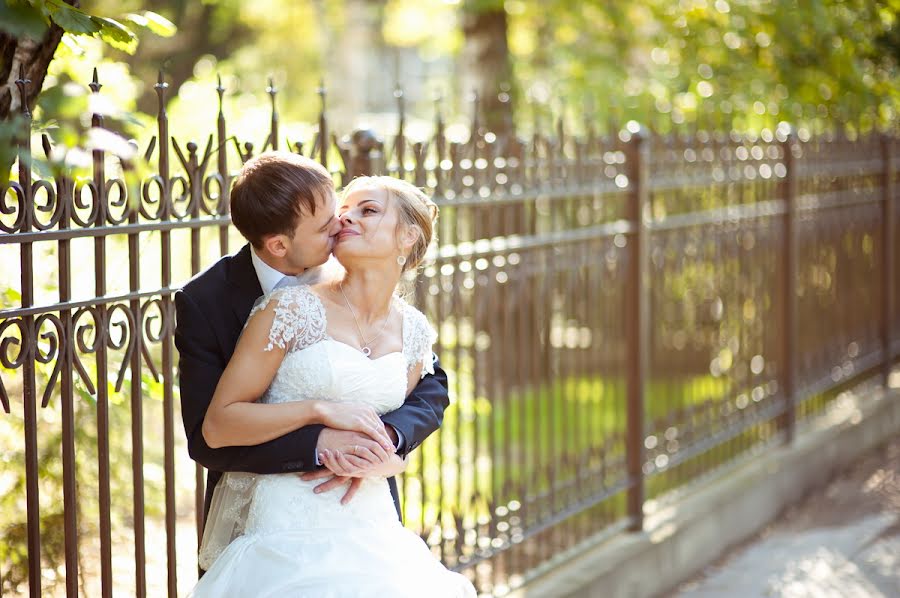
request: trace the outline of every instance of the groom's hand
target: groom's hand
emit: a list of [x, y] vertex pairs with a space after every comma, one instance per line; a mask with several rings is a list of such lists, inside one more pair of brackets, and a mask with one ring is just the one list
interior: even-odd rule
[[334, 474], [329, 470], [324, 468], [317, 471], [311, 472], [306, 472], [300, 475], [301, 479], [308, 481], [326, 479], [325, 482], [315, 487], [314, 492], [317, 494], [330, 491], [343, 486], [349, 483], [349, 486], [341, 500], [341, 504], [345, 505], [350, 502], [358, 490], [363, 478], [339, 476]]

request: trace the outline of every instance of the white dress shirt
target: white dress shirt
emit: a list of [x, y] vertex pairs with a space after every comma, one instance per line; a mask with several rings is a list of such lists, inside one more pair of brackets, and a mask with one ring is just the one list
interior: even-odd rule
[[[257, 254], [255, 250], [251, 245], [251, 261], [264, 295], [269, 293], [277, 287], [300, 284], [313, 284], [319, 280], [323, 266], [308, 269], [299, 275], [287, 275], [267, 264]], [[394, 428], [398, 438], [397, 450], [404, 445], [404, 439], [400, 431]], [[318, 450], [315, 457], [317, 466], [322, 464], [318, 460]], [[284, 280], [295, 277], [296, 281]]]
[[291, 281], [289, 284], [312, 284], [318, 281], [321, 267], [310, 268], [298, 275], [287, 275], [277, 270], [263, 261], [257, 254], [254, 248], [251, 245], [251, 261], [260, 284], [263, 294], [268, 294], [278, 286], [286, 286], [283, 283], [284, 279], [295, 278], [296, 282]]

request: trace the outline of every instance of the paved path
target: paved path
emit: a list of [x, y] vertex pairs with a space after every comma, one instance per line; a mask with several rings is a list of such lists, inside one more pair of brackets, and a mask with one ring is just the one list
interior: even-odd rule
[[755, 538], [732, 551], [693, 579], [682, 585], [674, 595], [680, 598], [744, 597], [823, 598], [900, 598], [900, 438], [861, 459], [857, 464], [785, 514]]

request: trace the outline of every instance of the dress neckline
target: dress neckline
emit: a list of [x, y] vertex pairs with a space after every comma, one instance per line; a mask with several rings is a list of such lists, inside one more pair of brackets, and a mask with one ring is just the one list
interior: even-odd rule
[[323, 325], [325, 332], [324, 340], [329, 340], [344, 346], [352, 350], [357, 353], [368, 361], [375, 362], [390, 355], [397, 354], [403, 355], [405, 351], [406, 313], [404, 307], [405, 302], [395, 294], [392, 295], [391, 302], [391, 309], [396, 306], [401, 316], [401, 349], [398, 351], [394, 351], [375, 357], [367, 356], [358, 348], [346, 342], [336, 339], [329, 334], [328, 329], [328, 323], [327, 310], [321, 297], [308, 285], [306, 285], [307, 290], [314, 298], [321, 309], [324, 322]]
[[322, 341], [330, 341], [349, 349], [366, 360], [373, 363], [390, 356], [395, 355], [403, 355], [403, 350], [389, 352], [374, 358], [368, 357], [358, 348], [343, 341], [341, 341], [332, 337], [326, 333], [325, 337]]

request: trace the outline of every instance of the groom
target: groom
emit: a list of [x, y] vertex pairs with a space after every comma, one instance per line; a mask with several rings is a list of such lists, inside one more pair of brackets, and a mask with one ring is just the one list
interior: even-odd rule
[[[208, 469], [204, 514], [205, 523], [214, 488], [224, 472], [236, 471], [258, 473], [316, 472], [304, 474], [306, 479], [329, 478], [315, 490], [324, 492], [350, 483], [343, 502], [350, 500], [365, 469], [359, 468], [331, 472], [319, 469], [317, 455], [324, 450], [348, 454], [354, 446], [376, 445], [375, 441], [363, 434], [310, 425], [260, 445], [209, 448], [200, 429], [217, 384], [235, 348], [239, 336], [257, 298], [277, 287], [313, 282], [332, 251], [333, 238], [341, 228], [336, 213], [336, 194], [330, 174], [318, 162], [287, 152], [267, 152], [245, 163], [230, 195], [232, 222], [249, 243], [234, 255], [225, 256], [175, 294], [176, 318], [175, 342], [179, 352], [180, 393], [183, 419], [190, 457]], [[449, 399], [446, 375], [435, 359], [435, 374], [424, 377], [399, 409], [382, 416], [386, 431], [394, 439], [398, 454], [404, 457], [440, 426]], [[395, 505], [400, 513], [396, 481], [392, 478], [388, 481]]]

